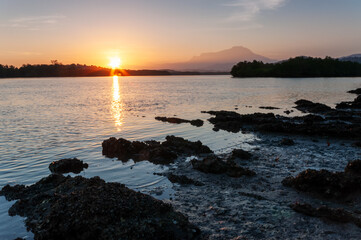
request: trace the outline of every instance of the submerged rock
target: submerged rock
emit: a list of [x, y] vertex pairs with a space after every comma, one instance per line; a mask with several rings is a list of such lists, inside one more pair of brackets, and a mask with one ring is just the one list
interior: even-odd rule
[[291, 139], [287, 138], [283, 138], [280, 143], [281, 145], [290, 146], [294, 145], [296, 143]]
[[279, 109], [281, 108], [269, 106], [261, 106], [258, 108], [262, 109], [273, 110]]
[[146, 239], [197, 239], [200, 235], [200, 230], [189, 222], [185, 216], [173, 210], [172, 206], [149, 196], [132, 190], [119, 183], [107, 183], [98, 177], [87, 179], [80, 176], [74, 177], [53, 174], [30, 186], [6, 186], [0, 191], [0, 195], [4, 196], [9, 200], [19, 199], [8, 211], [11, 216], [18, 215], [26, 217], [25, 223], [28, 229], [34, 233], [34, 238], [38, 240], [53, 239]]
[[319, 170], [308, 169], [300, 173], [295, 177], [289, 177], [285, 178], [282, 182], [283, 185], [294, 188], [301, 191], [306, 192], [312, 193], [327, 198], [339, 198], [337, 199], [345, 198], [353, 194], [361, 191], [361, 163], [360, 159], [355, 161], [351, 162], [345, 167], [345, 172], [337, 172], [333, 173], [326, 170]]
[[229, 162], [226, 162], [214, 155], [206, 156], [203, 160], [199, 161], [194, 159], [191, 161], [193, 168], [199, 171], [206, 173], [221, 174], [225, 174], [231, 177], [233, 177], [237, 178], [243, 176], [254, 176], [255, 174], [256, 173], [248, 169], [237, 166], [236, 165]]
[[155, 117], [155, 119], [160, 121], [172, 123], [176, 124], [185, 123], [189, 123], [194, 126], [200, 127], [203, 126], [204, 123], [203, 120], [198, 119], [194, 120], [189, 120], [183, 119], [172, 117]]
[[186, 185], [190, 185], [191, 184], [197, 186], [203, 186], [204, 184], [202, 183], [189, 178], [187, 176], [183, 175], [176, 175], [172, 173], [169, 173], [165, 175], [169, 180], [169, 181], [173, 183], [177, 183]]
[[86, 163], [82, 163], [84, 162], [77, 159], [78, 158], [75, 158], [71, 159], [63, 159], [56, 161], [52, 162], [49, 166], [49, 170], [53, 173], [67, 173], [71, 172], [76, 173], [76, 174], [81, 172], [84, 168], [88, 168], [88, 164]]
[[304, 214], [308, 216], [321, 218], [330, 220], [336, 222], [343, 223], [347, 223], [351, 222], [353, 223], [359, 227], [361, 227], [361, 218], [341, 208], [330, 208], [326, 206], [323, 206], [316, 208], [308, 204], [304, 204], [296, 203], [291, 205], [291, 208], [295, 211]]
[[153, 163], [158, 164], [166, 164], [173, 163], [179, 154], [180, 155], [200, 154], [213, 153], [207, 146], [203, 145], [200, 141], [194, 142], [189, 141], [179, 137], [171, 136], [167, 136], [165, 141], [161, 143], [156, 141], [148, 141], [144, 142], [134, 141], [133, 142], [122, 138], [117, 139], [112, 137], [107, 140], [103, 141], [102, 146], [103, 150], [102, 151], [103, 155], [110, 157], [116, 157], [123, 161], [127, 161], [132, 158], [135, 161], [140, 161], [147, 160]]

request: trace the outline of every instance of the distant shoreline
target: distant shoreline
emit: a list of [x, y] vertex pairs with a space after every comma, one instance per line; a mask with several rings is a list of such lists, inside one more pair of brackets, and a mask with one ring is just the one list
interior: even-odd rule
[[146, 69], [142, 70], [118, 69], [102, 68], [104, 67], [82, 65], [78, 64], [74, 64], [66, 65], [56, 63], [47, 65], [46, 64], [36, 65], [29, 65], [31, 64], [24, 65], [18, 68], [13, 66], [3, 65], [0, 64], [0, 78], [30, 78], [34, 77], [38, 78], [43, 77], [88, 77], [111, 76], [115, 75], [124, 76], [154, 76], [189, 75], [230, 75], [230, 72], [218, 72], [204, 71], [206, 72], [198, 71], [178, 71], [166, 69], [167, 70], [150, 70]]

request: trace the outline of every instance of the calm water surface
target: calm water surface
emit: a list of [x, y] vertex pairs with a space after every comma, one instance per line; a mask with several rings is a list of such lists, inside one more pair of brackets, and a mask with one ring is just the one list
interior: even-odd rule
[[[154, 176], [152, 172], [159, 172], [167, 168], [145, 162], [135, 163], [131, 161], [125, 163], [104, 157], [101, 153], [101, 142], [111, 136], [120, 137], [132, 140], [146, 140], [153, 139], [162, 141], [166, 135], [171, 134], [193, 140], [200, 140], [214, 150], [220, 152], [226, 152], [236, 145], [249, 148], [246, 141], [255, 137], [251, 134], [235, 134], [223, 132], [213, 132], [210, 124], [206, 123], [203, 127], [197, 128], [188, 124], [174, 125], [153, 120], [155, 116], [177, 116], [181, 118], [192, 119], [200, 118], [206, 120], [210, 116], [199, 112], [203, 110], [236, 110], [241, 113], [270, 112], [257, 108], [261, 106], [272, 106], [282, 108], [273, 112], [281, 114], [287, 109], [292, 109], [296, 100], [303, 98], [333, 106], [338, 102], [352, 99], [356, 96], [345, 92], [361, 86], [361, 78], [273, 79], [238, 79], [227, 76], [163, 76], [161, 77], [129, 77], [59, 78], [0, 79], [0, 188], [7, 184], [31, 184], [48, 175], [48, 166], [52, 161], [70, 157], [76, 157], [88, 163], [90, 167], [80, 174], [86, 177], [99, 176], [105, 180], [121, 182], [134, 189], [149, 193], [158, 188], [167, 189], [160, 195], [155, 195], [159, 199], [168, 198], [172, 194], [171, 185], [164, 177]], [[0, 196], [0, 239], [8, 239], [24, 236], [31, 239], [32, 235], [26, 232], [21, 217], [9, 217], [7, 211], [13, 202], [8, 202]], [[300, 114], [295, 111], [293, 115]]]

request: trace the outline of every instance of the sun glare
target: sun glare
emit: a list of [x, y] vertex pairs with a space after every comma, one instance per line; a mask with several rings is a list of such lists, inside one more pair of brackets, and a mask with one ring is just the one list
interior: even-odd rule
[[120, 67], [121, 63], [121, 59], [118, 57], [113, 57], [111, 58], [110, 59], [109, 65], [112, 69], [116, 69]]

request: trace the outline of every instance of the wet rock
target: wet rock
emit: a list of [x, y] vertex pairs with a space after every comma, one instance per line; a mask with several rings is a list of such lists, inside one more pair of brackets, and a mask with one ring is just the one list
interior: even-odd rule
[[304, 204], [296, 203], [291, 205], [291, 208], [295, 211], [304, 214], [308, 216], [321, 218], [330, 220], [336, 222], [343, 223], [347, 223], [351, 222], [358, 226], [359, 227], [361, 227], [361, 218], [358, 216], [341, 208], [330, 208], [326, 206], [323, 206], [316, 208], [308, 204]]
[[235, 149], [232, 151], [231, 158], [236, 158], [248, 160], [249, 159], [252, 157], [252, 154], [247, 151], [240, 149]]
[[361, 95], [357, 96], [354, 100], [355, 101], [349, 102], [342, 102], [336, 105], [336, 109], [361, 109]]
[[258, 108], [262, 109], [273, 110], [279, 109], [281, 108], [269, 106], [261, 106]]
[[200, 141], [194, 142], [189, 141], [179, 137], [171, 136], [167, 136], [165, 141], [161, 143], [156, 141], [147, 141], [143, 142], [135, 141], [132, 142], [122, 138], [117, 139], [113, 137], [107, 140], [103, 141], [102, 145], [103, 149], [102, 151], [104, 156], [111, 157], [116, 157], [123, 161], [127, 161], [132, 158], [135, 161], [140, 161], [147, 160], [153, 163], [158, 164], [169, 164], [174, 162], [178, 155], [202, 154], [213, 153], [208, 147], [203, 145]]
[[119, 183], [107, 183], [98, 177], [87, 179], [80, 176], [74, 177], [53, 174], [32, 185], [25, 187], [7, 187], [0, 190], [0, 195], [4, 195], [8, 199], [13, 196], [15, 191], [18, 201], [8, 210], [11, 216], [18, 215], [26, 217], [25, 222], [27, 228], [33, 232], [35, 239], [109, 239], [197, 239], [200, 235], [199, 229], [190, 223], [184, 215], [174, 211], [171, 205], [155, 199], [150, 196], [131, 190]]
[[175, 183], [177, 183], [187, 185], [203, 186], [204, 184], [202, 183], [189, 178], [187, 176], [183, 175], [176, 175], [172, 173], [171, 173], [166, 174], [166, 175], [170, 182]]
[[284, 113], [288, 115], [294, 111], [292, 110], [288, 110], [284, 111]]
[[298, 106], [294, 107], [302, 112], [317, 113], [324, 113], [332, 110], [331, 107], [328, 106], [324, 104], [318, 103], [314, 103], [311, 101], [303, 99], [297, 101], [294, 103]]
[[360, 163], [357, 161], [355, 162], [351, 162], [346, 168], [346, 172], [330, 172], [326, 170], [319, 170], [308, 169], [300, 173], [295, 177], [289, 177], [285, 178], [282, 182], [283, 185], [294, 188], [303, 192], [307, 192], [327, 198], [336, 198], [340, 199], [345, 198], [355, 193], [360, 192], [361, 188], [361, 175], [351, 174], [355, 172], [359, 172]]
[[81, 172], [84, 168], [88, 168], [88, 164], [86, 163], [82, 163], [84, 162], [77, 159], [78, 158], [74, 158], [72, 159], [63, 159], [56, 161], [52, 162], [49, 166], [49, 170], [53, 173], [67, 173], [72, 172], [77, 174]]
[[290, 146], [294, 145], [296, 143], [291, 139], [287, 138], [283, 138], [280, 143], [281, 145]]
[[350, 161], [345, 168], [345, 173], [347, 173], [361, 175], [361, 160], [356, 160], [354, 161]]
[[203, 126], [204, 123], [203, 120], [198, 119], [194, 120], [188, 120], [172, 117], [155, 117], [155, 119], [160, 121], [172, 123], [176, 124], [185, 123], [189, 123], [194, 126], [200, 127]]
[[357, 94], [357, 95], [361, 95], [361, 88], [356, 88], [358, 89], [348, 91], [348, 93]]
[[237, 166], [236, 165], [229, 162], [226, 162], [214, 155], [211, 155], [206, 157], [203, 160], [199, 161], [194, 159], [191, 161], [193, 168], [199, 171], [206, 173], [221, 174], [225, 174], [231, 177], [237, 178], [243, 176], [254, 176], [255, 174], [256, 173], [248, 169]]

